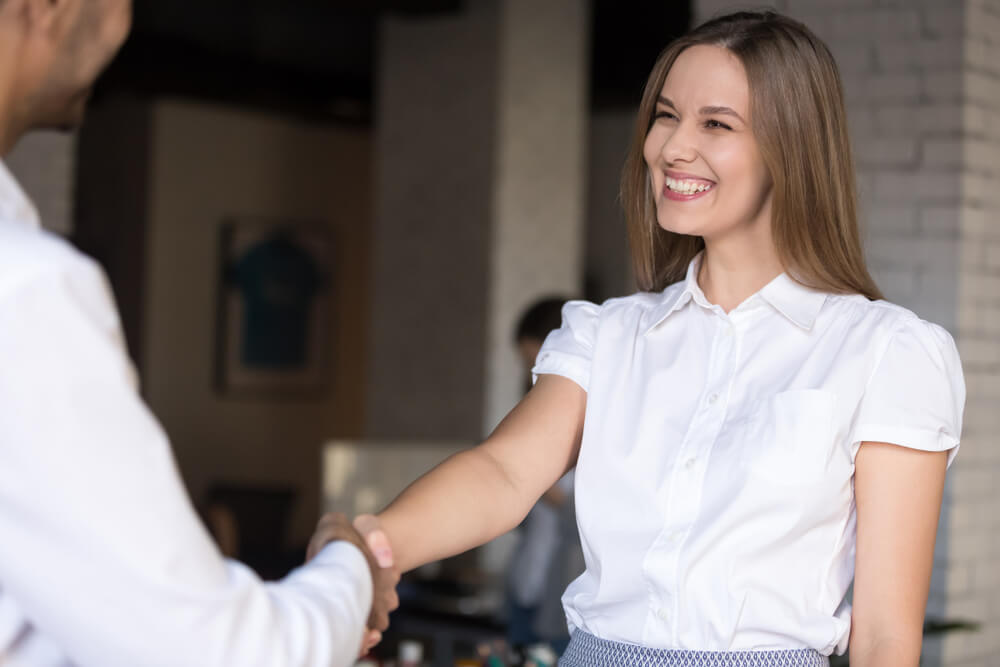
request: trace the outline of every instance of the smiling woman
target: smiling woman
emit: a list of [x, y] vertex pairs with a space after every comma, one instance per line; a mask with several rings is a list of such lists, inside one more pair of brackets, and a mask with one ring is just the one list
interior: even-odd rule
[[[855, 182], [841, 81], [835, 63], [827, 47], [801, 24], [775, 14], [756, 15], [736, 13], [711, 21], [669, 45], [661, 54], [646, 82], [622, 182], [633, 260], [641, 289], [658, 290], [683, 278], [690, 260], [704, 247], [702, 238], [671, 229], [676, 211], [658, 208], [650, 179], [657, 180], [658, 170], [647, 168], [649, 142], [662, 141], [669, 122], [681, 123], [674, 102], [690, 108], [707, 133], [736, 133], [739, 137], [715, 140], [717, 151], [736, 141], [751, 142], [772, 184], [771, 230], [778, 255], [800, 283], [837, 293], [860, 293], [875, 299], [882, 295], [866, 270], [858, 231]], [[690, 98], [673, 100], [665, 94], [668, 81], [672, 87], [683, 86]], [[718, 65], [718, 75], [705, 79], [700, 75]], [[678, 59], [696, 61], [685, 64], [673, 71]], [[705, 105], [696, 109], [695, 98], [704, 99]]]
[[[917, 666], [945, 473], [959, 446], [966, 386], [954, 341], [944, 329], [882, 299], [866, 268], [858, 233], [853, 170], [839, 75], [829, 51], [805, 26], [774, 12], [733, 13], [708, 22], [666, 48], [648, 79], [624, 173], [621, 197], [627, 213], [639, 293], [598, 304], [578, 301], [565, 304], [562, 327], [548, 336], [533, 367], [537, 384], [481, 446], [451, 458], [412, 486], [379, 516], [403, 569], [464, 550], [514, 527], [541, 494], [575, 464], [575, 508], [587, 567], [561, 598], [572, 635], [561, 667], [736, 665], [826, 666], [830, 655], [849, 650], [853, 667]], [[846, 595], [854, 579], [853, 605]]]

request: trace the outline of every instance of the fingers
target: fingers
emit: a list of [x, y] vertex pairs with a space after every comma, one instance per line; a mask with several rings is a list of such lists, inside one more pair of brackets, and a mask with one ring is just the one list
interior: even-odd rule
[[368, 629], [366, 632], [362, 645], [362, 650], [361, 654], [363, 655], [367, 653], [379, 643], [382, 639], [382, 633], [377, 630]]
[[308, 545], [306, 557], [307, 562], [311, 560], [319, 553], [326, 544], [332, 541], [345, 532], [345, 528], [349, 529], [350, 524], [345, 514], [332, 512], [323, 515], [317, 523], [317, 527]]
[[[387, 592], [387, 607], [390, 612], [398, 608], [400, 603], [397, 591], [394, 588]], [[398, 577], [396, 581], [398, 582]]]
[[389, 625], [389, 616], [388, 611], [384, 609], [373, 609], [369, 619], [369, 624], [371, 628], [381, 631], [388, 629]]
[[384, 631], [388, 627], [390, 619], [389, 614], [399, 607], [399, 597], [395, 587], [399, 577], [387, 569], [380, 572], [390, 575], [377, 582], [377, 587], [375, 591], [375, 595], [368, 622], [370, 628]]
[[369, 548], [372, 552], [379, 566], [383, 568], [389, 568], [393, 566], [394, 560], [389, 538], [381, 528], [377, 518], [372, 515], [359, 515], [353, 522], [355, 529], [364, 537]]
[[353, 522], [354, 527], [361, 535], [376, 561], [379, 572], [374, 573], [375, 595], [369, 622], [370, 628], [384, 631], [389, 625], [389, 613], [399, 607], [399, 599], [396, 588], [401, 575], [394, 566], [394, 559], [388, 536], [381, 528], [377, 517], [370, 515], [359, 515]]

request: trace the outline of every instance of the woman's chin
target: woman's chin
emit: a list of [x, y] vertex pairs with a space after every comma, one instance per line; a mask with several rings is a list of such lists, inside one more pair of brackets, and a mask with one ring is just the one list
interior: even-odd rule
[[663, 220], [658, 216], [657, 222], [660, 228], [666, 231], [674, 234], [692, 236], [702, 236], [704, 225], [697, 222], [688, 220], [681, 220], [673, 217], [668, 220]]

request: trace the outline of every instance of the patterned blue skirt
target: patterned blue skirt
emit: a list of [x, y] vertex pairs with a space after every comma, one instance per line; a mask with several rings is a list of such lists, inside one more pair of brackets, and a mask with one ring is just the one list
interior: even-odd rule
[[568, 648], [559, 661], [559, 667], [829, 667], [829, 659], [813, 649], [763, 651], [740, 651], [730, 652], [651, 649], [636, 645], [600, 639], [578, 629], [574, 632]]

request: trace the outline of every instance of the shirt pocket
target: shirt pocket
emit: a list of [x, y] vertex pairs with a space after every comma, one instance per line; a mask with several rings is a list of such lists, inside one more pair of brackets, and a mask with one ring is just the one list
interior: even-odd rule
[[835, 397], [833, 393], [815, 389], [784, 391], [764, 399], [748, 420], [740, 460], [750, 473], [782, 485], [796, 485], [810, 483], [823, 475], [831, 458], [834, 439], [833, 421]]

